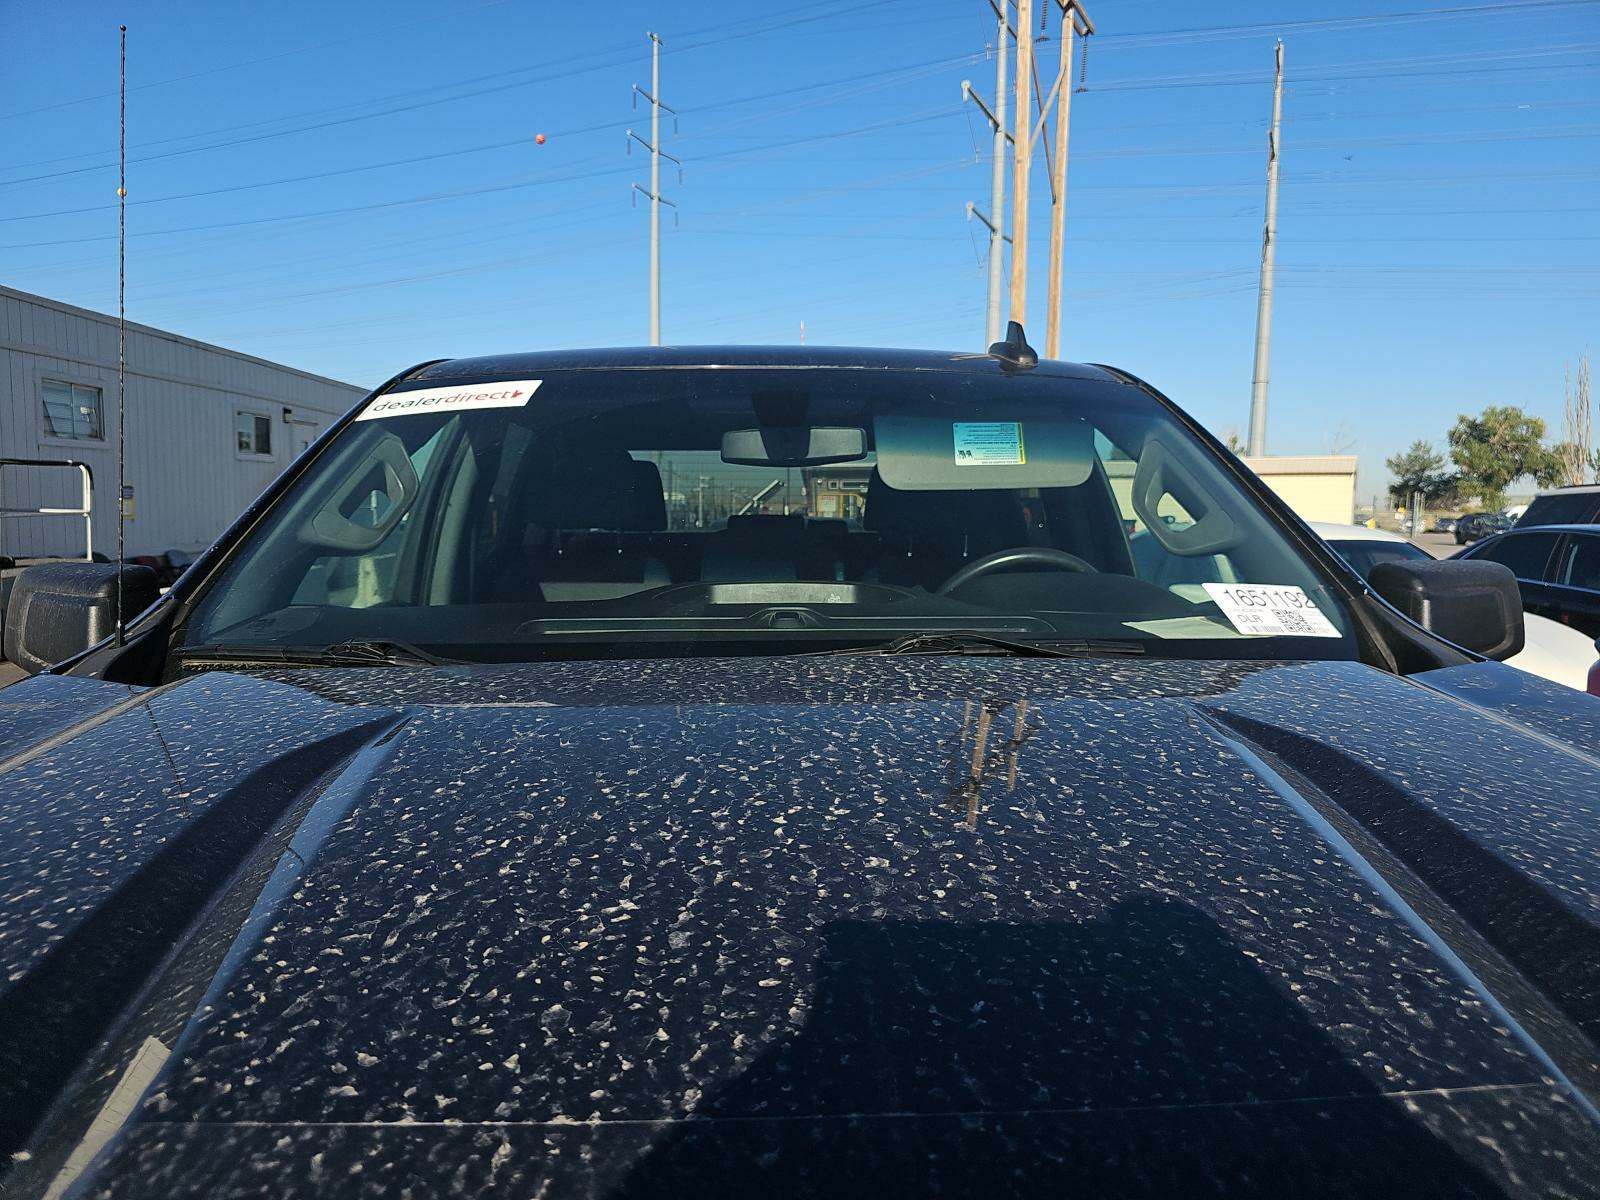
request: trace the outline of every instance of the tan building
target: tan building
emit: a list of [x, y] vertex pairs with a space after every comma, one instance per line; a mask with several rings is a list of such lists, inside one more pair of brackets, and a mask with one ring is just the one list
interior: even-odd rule
[[[1358, 459], [1351, 455], [1241, 457], [1244, 464], [1252, 470], [1304, 520], [1342, 524], [1353, 523]], [[832, 517], [859, 520], [862, 515], [872, 466], [855, 463], [846, 463], [804, 469], [808, 513], [814, 517]], [[1109, 480], [1123, 512], [1132, 518], [1131, 490], [1134, 462], [1114, 458], [1105, 464]], [[1163, 502], [1163, 510], [1180, 519], [1189, 519], [1168, 496]]]
[[1242, 461], [1285, 501], [1294, 512], [1306, 521], [1348, 524], [1353, 522], [1358, 457], [1351, 455], [1274, 456], [1242, 457]]
[[[1254, 472], [1304, 520], [1341, 524], [1353, 524], [1357, 462], [1356, 456], [1331, 456], [1283, 456], [1241, 457], [1241, 461]], [[1137, 527], [1131, 496], [1136, 464], [1127, 459], [1113, 458], [1104, 464], [1114, 494], [1124, 515]], [[1162, 515], [1185, 521], [1192, 519], [1171, 496], [1164, 496], [1157, 507]]]

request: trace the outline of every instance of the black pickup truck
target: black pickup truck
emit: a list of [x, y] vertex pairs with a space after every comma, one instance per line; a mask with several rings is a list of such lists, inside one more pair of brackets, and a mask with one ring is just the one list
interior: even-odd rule
[[1124, 370], [1036, 360], [1016, 330], [987, 354], [730, 348], [544, 353], [425, 363], [392, 379], [333, 427], [159, 600], [148, 577], [88, 563], [19, 577], [6, 638], [36, 675], [0, 693], [0, 1184], [7, 1197], [393, 1196], [786, 1197], [1594, 1196], [1600, 1184], [1600, 701], [1502, 666], [1522, 638], [1515, 580], [1497, 563], [1389, 563], [1364, 582], [1182, 410]]

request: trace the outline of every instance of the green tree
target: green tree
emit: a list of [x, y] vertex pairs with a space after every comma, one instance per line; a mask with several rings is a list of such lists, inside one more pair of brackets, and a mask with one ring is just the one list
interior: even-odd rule
[[1515, 406], [1488, 406], [1476, 417], [1461, 414], [1448, 435], [1452, 457], [1458, 469], [1462, 492], [1476, 494], [1486, 509], [1499, 509], [1505, 506], [1505, 490], [1515, 479], [1531, 475], [1542, 487], [1557, 481], [1563, 469], [1557, 455], [1543, 445], [1545, 422]]
[[1406, 450], [1387, 459], [1385, 464], [1393, 479], [1390, 491], [1401, 503], [1409, 504], [1412, 494], [1420, 492], [1425, 502], [1430, 504], [1447, 503], [1454, 499], [1457, 489], [1457, 478], [1448, 470], [1445, 456], [1437, 451], [1426, 441], [1418, 439]]

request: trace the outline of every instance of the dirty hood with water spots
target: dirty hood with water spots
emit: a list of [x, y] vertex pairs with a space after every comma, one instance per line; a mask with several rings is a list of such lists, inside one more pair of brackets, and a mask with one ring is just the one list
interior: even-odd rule
[[0, 1187], [16, 1196], [790, 1196], [1593, 1195], [1600, 1186], [1600, 702], [1490, 663], [1401, 680], [1356, 664], [1066, 661], [906, 656], [200, 674], [154, 690], [41, 676], [0, 693], [0, 1129], [8, 1162]]

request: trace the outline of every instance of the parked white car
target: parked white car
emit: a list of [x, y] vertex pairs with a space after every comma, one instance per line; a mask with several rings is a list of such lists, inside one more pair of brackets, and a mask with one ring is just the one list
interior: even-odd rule
[[[1596, 657], [1596, 644], [1574, 629], [1536, 614], [1524, 614], [1525, 649], [1506, 661], [1509, 665], [1581, 691], [1586, 689], [1588, 672]], [[1364, 577], [1380, 562], [1409, 558], [1431, 558], [1427, 551], [1402, 537], [1386, 531], [1351, 525], [1313, 522], [1311, 527], [1322, 537]]]

